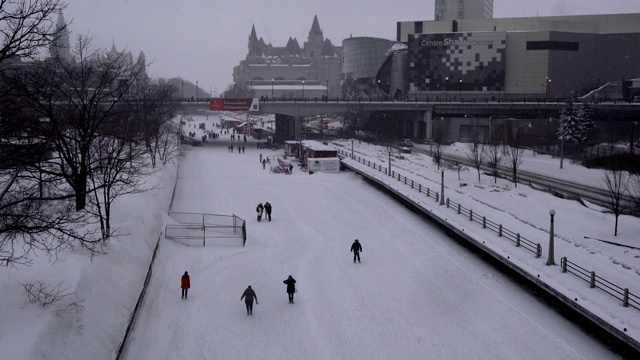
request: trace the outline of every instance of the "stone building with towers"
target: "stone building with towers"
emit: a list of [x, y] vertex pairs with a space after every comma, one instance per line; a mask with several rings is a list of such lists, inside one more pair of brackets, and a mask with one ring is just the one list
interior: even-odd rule
[[342, 47], [334, 46], [330, 39], [324, 38], [317, 16], [314, 16], [313, 22], [306, 41], [301, 46], [297, 39], [290, 37], [285, 46], [277, 47], [267, 43], [258, 35], [253, 25], [248, 41], [248, 52], [245, 59], [233, 68], [233, 88], [226, 95], [233, 96], [238, 85], [249, 90], [252, 97], [264, 97], [268, 98], [293, 97], [319, 98], [340, 96], [341, 69], [342, 63]]
[[[56, 24], [56, 30], [64, 29], [59, 37], [52, 42], [49, 46], [49, 55], [53, 58], [60, 58], [68, 62], [72, 62], [74, 59], [74, 55], [71, 51], [71, 47], [70, 32], [61, 9], [58, 13], [58, 18]], [[123, 53], [123, 51], [118, 52], [114, 43], [109, 52], [105, 51], [104, 57], [114, 59], [121, 55], [131, 64], [138, 68], [142, 73], [142, 78], [148, 78], [146, 71], [146, 61], [144, 52], [141, 50], [137, 58], [135, 58], [130, 51]]]

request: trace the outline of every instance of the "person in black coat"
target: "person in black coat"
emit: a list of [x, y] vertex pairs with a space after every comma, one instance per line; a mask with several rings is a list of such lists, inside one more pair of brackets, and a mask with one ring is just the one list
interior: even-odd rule
[[252, 314], [253, 302], [253, 301], [255, 297], [256, 304], [259, 305], [259, 303], [256, 295], [254, 291], [251, 287], [252, 286], [248, 286], [248, 287], [243, 293], [241, 297], [241, 300], [245, 300], [246, 307], [247, 311], [247, 314]]
[[294, 303], [294, 293], [296, 292], [295, 287], [296, 280], [290, 275], [287, 279], [282, 282], [287, 285], [287, 291], [289, 299], [289, 303], [292, 304]]
[[268, 221], [271, 221], [271, 217], [272, 207], [270, 203], [268, 202], [267, 201], [264, 205], [264, 209], [266, 214], [265, 219], [265, 220], [268, 219]]
[[359, 264], [360, 262], [360, 257], [359, 253], [362, 251], [362, 247], [357, 238], [352, 245], [351, 248], [351, 252], [355, 253], [354, 254], [354, 264], [356, 261], [356, 257]]

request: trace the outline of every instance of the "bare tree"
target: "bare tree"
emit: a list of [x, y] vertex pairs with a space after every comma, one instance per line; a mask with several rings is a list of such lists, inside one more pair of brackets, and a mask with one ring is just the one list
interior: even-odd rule
[[518, 129], [517, 127], [512, 140], [511, 138], [511, 146], [504, 146], [503, 149], [504, 159], [509, 165], [512, 175], [512, 179], [515, 187], [517, 187], [517, 172], [519, 168], [523, 161], [523, 157], [524, 149], [520, 145], [519, 140], [522, 136], [518, 136]]
[[70, 62], [58, 57], [39, 63], [26, 71], [22, 81], [23, 100], [39, 116], [47, 119], [46, 126], [37, 123], [34, 132], [53, 147], [57, 156], [45, 162], [47, 168], [42, 170], [53, 172], [64, 179], [72, 189], [76, 200], [76, 210], [85, 209], [87, 194], [94, 190], [90, 188], [88, 180], [91, 169], [93, 143], [110, 123], [122, 116], [126, 116], [128, 109], [122, 105], [128, 91], [145, 69], [134, 62], [124, 53], [114, 54], [104, 54], [99, 51], [91, 51], [89, 47], [91, 40], [88, 36], [80, 36], [74, 48], [75, 61]]
[[502, 145], [495, 141], [493, 141], [485, 146], [486, 148], [486, 161], [485, 161], [490, 168], [492, 172], [494, 179], [494, 183], [497, 183], [498, 172], [503, 161], [503, 156]]
[[92, 152], [91, 170], [89, 175], [92, 191], [87, 211], [92, 214], [99, 220], [102, 239], [107, 239], [113, 235], [111, 224], [111, 206], [116, 199], [124, 195], [140, 192], [144, 190], [140, 185], [149, 168], [147, 162], [149, 158], [144, 146], [135, 144], [132, 132], [128, 132], [124, 126], [114, 126], [114, 134], [105, 134], [95, 139], [92, 144]]
[[344, 116], [344, 122], [345, 127], [349, 127], [353, 129], [357, 132], [364, 130], [368, 127], [372, 116], [372, 112], [366, 110], [360, 105], [353, 105], [355, 106], [350, 106]]
[[1, 176], [0, 203], [0, 263], [7, 266], [30, 265], [32, 252], [41, 251], [55, 258], [57, 252], [76, 243], [90, 250], [92, 254], [102, 253], [102, 244], [93, 237], [94, 231], [85, 227], [90, 221], [86, 213], [75, 211], [73, 197], [65, 190], [66, 184], [57, 177], [27, 166], [15, 166], [10, 177]]
[[631, 176], [631, 185], [630, 183], [631, 188], [630, 192], [633, 209], [634, 209], [635, 213], [640, 214], [640, 172], [637, 172]]
[[476, 169], [478, 177], [478, 181], [480, 181], [481, 169], [482, 165], [484, 164], [485, 152], [484, 148], [484, 144], [480, 143], [477, 139], [472, 142], [474, 143], [469, 144], [469, 152], [467, 155], [467, 159], [471, 162], [472, 166]]
[[171, 126], [165, 126], [175, 118], [176, 114], [181, 110], [181, 105], [177, 100], [176, 95], [178, 91], [172, 84], [155, 82], [147, 78], [143, 78], [136, 82], [130, 90], [130, 95], [125, 99], [128, 106], [131, 108], [132, 116], [135, 120], [134, 122], [149, 154], [152, 166], [155, 167], [158, 159], [166, 162], [167, 156], [171, 156], [174, 152], [168, 150], [172, 149], [179, 139], [180, 134]]
[[50, 150], [48, 143], [38, 136], [36, 129], [48, 126], [47, 122], [33, 112], [24, 111], [27, 105], [20, 96], [25, 88], [38, 88], [40, 84], [32, 82], [22, 82], [18, 72], [26, 68], [33, 68], [37, 61], [23, 63], [22, 59], [37, 60], [46, 46], [66, 34], [66, 26], [57, 26], [52, 18], [55, 12], [67, 6], [59, 0], [0, 1], [0, 27], [3, 37], [0, 53], [0, 95], [3, 99], [0, 121], [0, 162], [3, 166], [0, 170], [0, 264], [8, 266], [31, 264], [30, 257], [34, 251], [41, 251], [55, 257], [57, 251], [75, 243], [91, 249], [93, 254], [101, 251], [100, 244], [94, 241], [92, 230], [86, 230], [87, 214], [74, 211], [73, 200], [63, 180], [51, 174], [51, 167], [44, 165], [43, 159]]
[[67, 5], [59, 0], [0, 0], [0, 27], [2, 34], [2, 43], [0, 51], [0, 65], [7, 59], [26, 58], [34, 59], [43, 47], [47, 46], [66, 31], [65, 27], [56, 27], [52, 17], [56, 11], [64, 9]]
[[604, 182], [606, 187], [608, 196], [607, 201], [608, 209], [615, 215], [615, 225], [614, 236], [617, 236], [618, 226], [618, 218], [626, 209], [628, 205], [625, 199], [625, 195], [627, 194], [629, 183], [629, 174], [625, 171], [615, 169], [606, 171], [604, 178]]
[[157, 143], [158, 143], [158, 157], [164, 166], [169, 161], [180, 156], [180, 135], [181, 129], [179, 123], [176, 121], [171, 121], [163, 124], [161, 127]]

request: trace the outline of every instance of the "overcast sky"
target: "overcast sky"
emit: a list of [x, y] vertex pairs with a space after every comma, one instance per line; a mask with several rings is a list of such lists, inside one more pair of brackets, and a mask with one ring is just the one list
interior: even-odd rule
[[[301, 47], [308, 35], [315, 14], [326, 37], [339, 46], [349, 35], [378, 37], [395, 40], [397, 21], [434, 20], [434, 0], [325, 0], [314, 2], [303, 0], [230, 0], [225, 1], [203, 0], [66, 0], [68, 6], [64, 13], [66, 22], [71, 21], [72, 41], [79, 34], [90, 34], [95, 36], [93, 47], [110, 49], [113, 43], [119, 51], [126, 47], [135, 57], [143, 50], [147, 61], [152, 63], [149, 72], [152, 77], [181, 77], [199, 85], [205, 91], [223, 91], [232, 81], [232, 68], [245, 58], [251, 26], [255, 24], [257, 35], [274, 46], [285, 46], [289, 37], [296, 37]], [[613, 13], [640, 13], [640, 0], [494, 0], [494, 18]]]

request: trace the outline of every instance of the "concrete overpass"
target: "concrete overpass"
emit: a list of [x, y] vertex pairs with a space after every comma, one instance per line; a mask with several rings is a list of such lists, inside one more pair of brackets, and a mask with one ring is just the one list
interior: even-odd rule
[[[558, 117], [560, 110], [565, 106], [565, 102], [533, 101], [516, 101], [512, 99], [495, 102], [483, 100], [469, 100], [453, 102], [432, 102], [415, 100], [401, 101], [357, 100], [344, 100], [326, 101], [311, 99], [294, 99], [290, 100], [260, 101], [260, 112], [276, 114], [276, 126], [279, 137], [297, 140], [301, 138], [301, 123], [303, 117], [333, 113], [343, 113], [353, 111], [382, 112], [414, 112], [413, 120], [413, 137], [422, 137], [418, 132], [420, 120], [424, 122], [426, 131], [425, 138], [431, 139], [432, 120], [441, 117], [464, 117], [483, 118], [487, 119], [492, 117], [526, 119]], [[610, 102], [592, 103], [594, 121], [605, 121], [609, 120], [624, 121], [640, 121], [640, 103], [624, 102]], [[183, 103], [185, 108], [197, 111], [208, 111], [208, 103], [204, 102]]]

